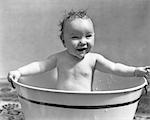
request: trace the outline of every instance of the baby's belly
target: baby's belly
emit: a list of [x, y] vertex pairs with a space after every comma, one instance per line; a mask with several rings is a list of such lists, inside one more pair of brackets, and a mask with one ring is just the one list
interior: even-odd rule
[[62, 90], [73, 91], [91, 91], [91, 84], [87, 82], [90, 82], [88, 81], [83, 79], [82, 81], [70, 80], [65, 80], [67, 81], [61, 80], [60, 79], [56, 86], [56, 89]]

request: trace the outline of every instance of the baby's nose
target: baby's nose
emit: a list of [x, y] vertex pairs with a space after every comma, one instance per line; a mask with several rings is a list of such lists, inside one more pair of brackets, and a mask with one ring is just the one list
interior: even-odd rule
[[79, 46], [83, 47], [84, 46], [88, 44], [85, 42], [79, 42]]
[[85, 39], [81, 39], [79, 43], [79, 45], [83, 46], [87, 44], [86, 40]]

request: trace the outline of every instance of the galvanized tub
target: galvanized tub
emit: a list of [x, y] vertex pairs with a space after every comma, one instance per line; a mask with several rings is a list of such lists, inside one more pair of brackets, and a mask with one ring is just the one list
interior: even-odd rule
[[[137, 107], [139, 101], [141, 97], [143, 89], [147, 84], [147, 83], [146, 79], [142, 78], [134, 78], [129, 80], [125, 80], [121, 86], [125, 86], [121, 90], [120, 87], [112, 84], [112, 86], [109, 86], [109, 90], [106, 90], [107, 86], [106, 85], [105, 90], [97, 91], [86, 92], [82, 91], [79, 92], [75, 91], [67, 91], [59, 90], [48, 88], [48, 83], [44, 82], [42, 82], [42, 87], [39, 86], [38, 80], [31, 79], [27, 80], [24, 80], [19, 82], [13, 81], [14, 84], [18, 93], [19, 99], [21, 103], [23, 111], [25, 115], [25, 119], [28, 120], [133, 120]], [[32, 83], [32, 85], [29, 84]]]

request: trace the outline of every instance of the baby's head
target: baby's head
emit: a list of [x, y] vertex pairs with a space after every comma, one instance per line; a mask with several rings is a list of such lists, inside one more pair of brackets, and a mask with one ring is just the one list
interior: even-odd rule
[[69, 53], [79, 58], [83, 58], [85, 54], [89, 52], [94, 45], [94, 26], [92, 21], [90, 17], [89, 18], [85, 10], [81, 10], [76, 12], [72, 10], [72, 11], [67, 14], [64, 18], [62, 22], [60, 22], [61, 29], [59, 30], [61, 31], [60, 38], [61, 39], [63, 44], [67, 49]]

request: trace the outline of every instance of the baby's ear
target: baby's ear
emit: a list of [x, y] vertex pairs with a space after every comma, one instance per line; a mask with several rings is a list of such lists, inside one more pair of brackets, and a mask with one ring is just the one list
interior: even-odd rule
[[63, 38], [62, 41], [62, 42], [65, 48], [66, 48], [65, 42]]
[[60, 35], [60, 38], [64, 46], [65, 47], [66, 47], [65, 43], [62, 32]]

